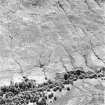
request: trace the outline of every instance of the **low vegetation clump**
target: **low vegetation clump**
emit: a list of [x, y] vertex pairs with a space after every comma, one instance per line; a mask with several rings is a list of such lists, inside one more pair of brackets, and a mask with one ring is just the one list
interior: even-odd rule
[[[25, 105], [31, 102], [32, 103], [36, 103], [36, 105], [47, 105], [47, 101], [48, 99], [52, 99], [52, 97], [55, 102], [57, 100], [57, 96], [54, 95], [53, 92], [60, 91], [58, 92], [62, 92], [63, 89], [67, 89], [65, 90], [70, 91], [70, 87], [65, 87], [66, 84], [70, 84], [73, 85], [73, 82], [78, 80], [79, 79], [85, 79], [90, 78], [88, 79], [92, 79], [96, 78], [95, 79], [104, 77], [105, 68], [100, 69], [99, 71], [95, 72], [90, 72], [92, 71], [85, 72], [81, 70], [72, 71], [66, 72], [63, 76], [62, 80], [58, 82], [53, 81], [49, 80], [46, 80], [48, 81], [41, 84], [36, 84], [36, 81], [34, 80], [28, 79], [27, 77], [23, 77], [23, 81], [19, 83], [15, 83], [11, 82], [10, 86], [2, 86], [0, 89], [0, 105]], [[50, 94], [46, 94], [49, 92], [50, 92]], [[52, 92], [51, 91], [51, 89], [54, 91]]]

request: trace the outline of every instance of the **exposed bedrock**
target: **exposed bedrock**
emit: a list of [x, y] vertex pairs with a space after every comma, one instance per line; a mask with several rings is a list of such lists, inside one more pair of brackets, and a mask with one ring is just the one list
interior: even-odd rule
[[[8, 1], [1, 1], [2, 5], [1, 6], [1, 15], [0, 44], [1, 65], [0, 69], [2, 73], [9, 71], [12, 76], [8, 77], [11, 78], [15, 73], [23, 73], [23, 75], [33, 75], [39, 72], [44, 71], [45, 73], [42, 72], [41, 75], [49, 77], [53, 79], [55, 72], [53, 71], [60, 72], [64, 72], [66, 68], [66, 70], [71, 70], [78, 67], [82, 67], [85, 71], [91, 70], [95, 70], [100, 67], [104, 65], [104, 38], [105, 40], [104, 33], [104, 12], [103, 8], [97, 5], [97, 2], [88, 0], [84, 1], [79, 0], [71, 1], [73, 0], [67, 1], [56, 1], [58, 0], [52, 1], [51, 0], [45, 1], [46, 0], [32, 1], [25, 0], [19, 1], [14, 1], [10, 0]], [[6, 74], [0, 77], [3, 78], [7, 77]], [[40, 67], [40, 63], [43, 65]], [[94, 4], [92, 7], [91, 3]]]
[[[22, 76], [26, 76], [31, 79], [35, 79], [38, 83], [42, 83], [48, 79], [55, 80], [56, 74], [62, 73], [74, 70], [80, 69], [86, 72], [89, 71], [97, 72], [99, 70], [103, 67], [105, 67], [105, 9], [104, 0], [47, 0], [0, 0], [0, 85], [6, 85], [10, 84], [11, 79], [15, 82], [21, 82]], [[97, 84], [104, 86], [104, 81], [100, 83], [100, 79]]]

